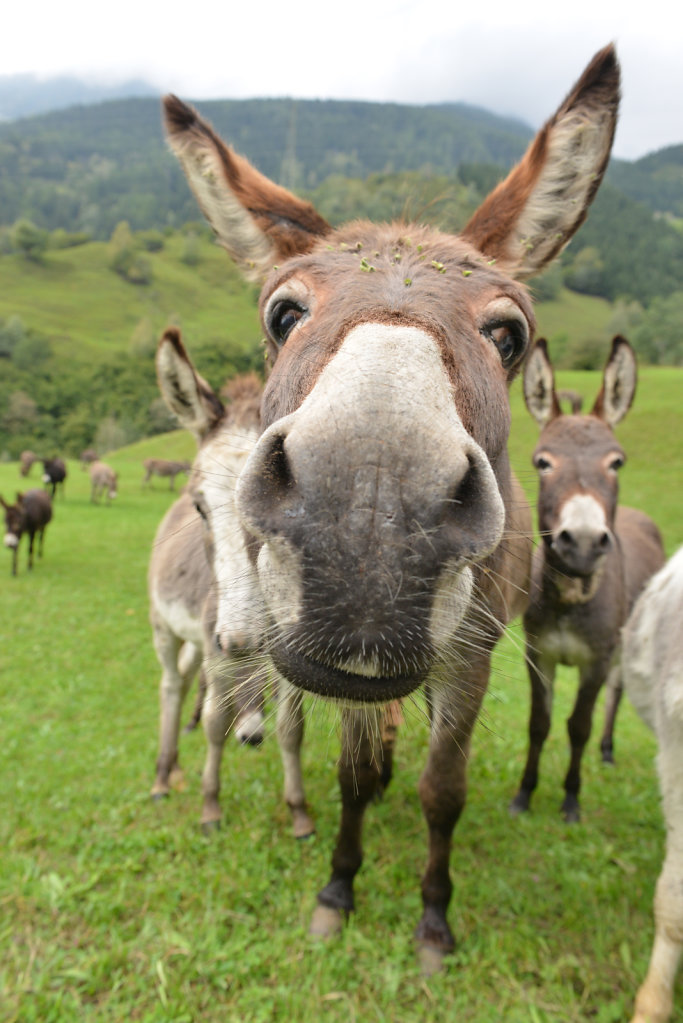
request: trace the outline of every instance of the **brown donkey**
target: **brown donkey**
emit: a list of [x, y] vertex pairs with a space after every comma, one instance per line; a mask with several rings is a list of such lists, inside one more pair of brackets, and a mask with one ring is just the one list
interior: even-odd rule
[[[529, 411], [542, 428], [532, 460], [539, 473], [538, 523], [541, 542], [534, 555], [530, 601], [524, 619], [531, 694], [528, 758], [519, 790], [509, 806], [513, 814], [527, 810], [537, 782], [539, 758], [550, 727], [554, 678], [557, 663], [579, 667], [580, 679], [575, 705], [567, 724], [571, 750], [562, 812], [567, 822], [579, 821], [580, 761], [590, 734], [595, 701], [611, 669], [618, 671], [620, 631], [641, 589], [665, 559], [658, 528], [642, 511], [618, 506], [618, 470], [626, 459], [612, 429], [628, 413], [635, 391], [637, 371], [634, 353], [626, 340], [616, 336], [604, 371], [603, 384], [590, 415], [562, 415], [545, 341], [538, 341], [524, 369], [524, 396]], [[611, 759], [611, 733], [609, 751], [603, 736], [603, 759]]]
[[0, 495], [0, 503], [5, 511], [5, 526], [4, 545], [12, 550], [12, 575], [17, 575], [18, 553], [21, 538], [24, 533], [28, 534], [28, 570], [33, 568], [34, 539], [38, 535], [38, 557], [42, 559], [45, 530], [52, 518], [52, 505], [50, 497], [45, 490], [33, 489], [22, 493], [18, 493], [15, 505], [8, 504]]
[[[581, 225], [608, 163], [618, 107], [619, 73], [614, 50], [609, 46], [595, 57], [556, 114], [540, 131], [523, 160], [483, 203], [458, 238], [416, 225], [356, 222], [334, 231], [312, 207], [268, 180], [226, 146], [196, 112], [171, 96], [165, 102], [168, 138], [217, 237], [250, 279], [264, 281], [259, 303], [271, 369], [262, 404], [263, 433], [238, 481], [237, 504], [262, 598], [268, 655], [290, 685], [342, 701], [342, 749], [339, 770], [343, 814], [329, 884], [320, 892], [311, 930], [319, 934], [333, 934], [353, 907], [353, 881], [362, 861], [361, 834], [364, 811], [377, 789], [381, 771], [379, 716], [382, 704], [427, 686], [431, 711], [430, 749], [419, 790], [429, 833], [429, 857], [422, 883], [423, 913], [416, 932], [426, 969], [434, 968], [455, 943], [445, 915], [451, 895], [449, 856], [453, 829], [464, 805], [470, 736], [488, 683], [491, 653], [508, 620], [524, 607], [530, 562], [530, 512], [510, 467], [507, 446], [510, 418], [507, 384], [519, 369], [535, 326], [531, 303], [522, 281], [547, 266]], [[188, 360], [178, 348], [168, 354], [167, 380], [180, 405], [187, 398]], [[199, 389], [185, 415], [212, 422], [212, 401]], [[218, 527], [213, 533], [217, 582], [222, 595], [220, 560], [224, 540]], [[204, 492], [206, 505], [220, 505], [218, 481]], [[221, 639], [224, 626], [219, 599], [217, 631]]]

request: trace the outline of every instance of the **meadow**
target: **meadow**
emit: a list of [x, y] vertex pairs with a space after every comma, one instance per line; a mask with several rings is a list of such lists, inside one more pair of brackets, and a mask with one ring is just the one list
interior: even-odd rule
[[[368, 809], [364, 861], [356, 886], [357, 912], [338, 940], [316, 944], [306, 934], [317, 891], [326, 882], [339, 811], [335, 766], [338, 749], [335, 714], [317, 705], [307, 722], [303, 769], [318, 835], [296, 843], [281, 794], [281, 771], [271, 716], [265, 745], [255, 751], [228, 741], [222, 769], [224, 826], [209, 838], [199, 829], [200, 777], [205, 745], [201, 730], [182, 737], [181, 754], [188, 787], [162, 803], [149, 800], [157, 743], [157, 668], [148, 621], [146, 568], [154, 531], [173, 497], [162, 480], [143, 492], [141, 460], [149, 455], [176, 458], [192, 455], [192, 438], [178, 431], [106, 456], [120, 474], [120, 497], [110, 506], [91, 506], [87, 474], [70, 461], [65, 497], [57, 499], [44, 559], [28, 574], [22, 547], [19, 576], [11, 578], [8, 551], [0, 561], [0, 1008], [2, 1022], [193, 1023], [284, 1021], [452, 1021], [463, 1023], [614, 1023], [628, 1019], [636, 988], [645, 974], [652, 938], [652, 896], [665, 845], [650, 735], [625, 702], [616, 725], [616, 768], [600, 765], [596, 729], [585, 757], [582, 824], [568, 827], [558, 815], [567, 760], [565, 721], [576, 686], [574, 670], [560, 670], [553, 727], [542, 764], [541, 782], [530, 815], [511, 820], [506, 806], [517, 787], [525, 753], [528, 687], [518, 624], [498, 648], [489, 692], [473, 740], [468, 805], [455, 833], [452, 858], [454, 893], [449, 916], [458, 944], [445, 972], [426, 981], [419, 975], [411, 935], [420, 913], [419, 881], [427, 843], [416, 788], [428, 739], [423, 713], [409, 707], [397, 750], [395, 777], [382, 803]], [[681, 370], [645, 368], [634, 407], [617, 432], [629, 456], [622, 473], [622, 500], [645, 508], [661, 526], [669, 554], [682, 543], [683, 423]], [[536, 493], [530, 461], [538, 429], [522, 408], [518, 381], [513, 390], [512, 458], [530, 497]], [[557, 386], [577, 388], [592, 402], [600, 381], [596, 373], [561, 373]], [[16, 463], [0, 464], [0, 493], [8, 498], [22, 485]], [[674, 1018], [683, 1021], [683, 981]]]

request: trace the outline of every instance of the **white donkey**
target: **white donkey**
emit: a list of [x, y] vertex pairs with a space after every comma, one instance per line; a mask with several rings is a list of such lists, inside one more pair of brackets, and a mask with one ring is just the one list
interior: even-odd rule
[[[268, 676], [274, 674], [260, 651], [262, 635], [261, 601], [234, 508], [234, 488], [238, 476], [259, 435], [260, 382], [253, 376], [238, 378], [227, 388], [228, 409], [196, 373], [190, 383], [210, 398], [213, 411], [221, 420], [224, 430], [203, 445], [193, 465], [191, 476], [192, 493], [188, 490], [170, 507], [155, 536], [149, 570], [150, 615], [156, 652], [163, 670], [160, 686], [160, 748], [152, 796], [159, 799], [184, 783], [177, 756], [182, 703], [202, 663], [207, 685], [200, 712], [207, 740], [207, 754], [202, 779], [202, 826], [208, 829], [218, 824], [221, 815], [219, 800], [221, 759], [225, 740], [232, 729], [242, 743], [258, 744], [263, 736], [263, 696]], [[315, 830], [307, 812], [300, 767], [300, 749], [303, 732], [301, 695], [287, 686], [278, 700], [278, 736], [285, 772], [285, 796], [292, 812], [295, 837], [305, 837]], [[178, 399], [188, 386], [188, 380], [169, 379], [164, 365], [168, 360], [168, 346], [181, 345], [178, 333], [169, 329], [161, 340], [159, 362], [160, 383]], [[220, 529], [225, 543], [221, 553], [222, 585], [218, 591], [205, 545], [209, 516]], [[181, 420], [200, 440], [205, 436], [204, 424], [190, 414], [181, 400]], [[217, 485], [221, 487], [221, 503], [209, 512], [203, 494]], [[216, 617], [219, 603], [230, 626], [217, 636]]]
[[650, 581], [638, 600], [624, 629], [622, 666], [624, 685], [638, 713], [656, 734], [659, 750], [657, 761], [667, 832], [666, 855], [657, 884], [654, 907], [656, 930], [648, 974], [637, 995], [633, 1023], [664, 1023], [671, 1015], [673, 985], [683, 943], [683, 632], [683, 546]]

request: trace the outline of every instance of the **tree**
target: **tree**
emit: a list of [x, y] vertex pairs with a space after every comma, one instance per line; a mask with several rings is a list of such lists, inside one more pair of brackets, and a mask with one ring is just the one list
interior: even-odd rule
[[48, 246], [49, 236], [47, 232], [39, 228], [26, 218], [16, 221], [12, 230], [12, 240], [14, 247], [28, 259], [35, 262], [40, 262]]
[[38, 418], [37, 404], [29, 395], [22, 391], [15, 391], [10, 396], [7, 410], [2, 418], [2, 426], [8, 433], [29, 432], [36, 425]]

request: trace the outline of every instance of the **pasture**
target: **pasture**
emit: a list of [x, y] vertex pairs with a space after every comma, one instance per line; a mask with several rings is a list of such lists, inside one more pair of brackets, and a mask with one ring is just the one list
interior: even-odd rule
[[[424, 830], [416, 787], [424, 757], [426, 726], [421, 705], [409, 706], [397, 749], [395, 777], [382, 803], [369, 809], [365, 833], [365, 861], [357, 882], [357, 912], [338, 941], [318, 945], [306, 933], [317, 891], [325, 881], [338, 818], [336, 715], [317, 704], [307, 721], [303, 769], [318, 836], [301, 844], [292, 839], [271, 717], [267, 741], [258, 751], [228, 743], [222, 771], [224, 827], [208, 839], [198, 827], [204, 740], [201, 731], [182, 737], [180, 751], [189, 786], [160, 804], [149, 799], [157, 747], [157, 668], [147, 616], [146, 569], [153, 532], [173, 497], [164, 481], [142, 492], [143, 457], [183, 458], [193, 453], [190, 436], [176, 434], [104, 456], [120, 475], [119, 496], [111, 507], [90, 505], [88, 477], [74, 461], [46, 537], [44, 560], [27, 574], [23, 541], [17, 579], [10, 578], [9, 551], [0, 558], [0, 802], [0, 1018], [4, 1021], [143, 1021], [147, 1023], [210, 1023], [228, 1021], [386, 1021], [457, 1020], [466, 1023], [618, 1022], [627, 1018], [647, 965], [652, 935], [652, 896], [663, 853], [664, 834], [653, 762], [654, 742], [625, 702], [617, 722], [614, 770], [601, 766], [596, 742], [603, 701], [584, 763], [583, 824], [568, 828], [558, 814], [566, 756], [565, 720], [575, 689], [575, 671], [559, 669], [554, 721], [531, 814], [511, 821], [506, 806], [516, 787], [525, 755], [528, 688], [517, 624], [497, 652], [491, 685], [473, 741], [468, 806], [455, 833], [452, 866], [454, 894], [449, 917], [459, 945], [444, 974], [423, 980], [414, 957], [412, 925], [419, 915], [419, 878], [424, 864]], [[683, 540], [683, 449], [682, 370], [645, 369], [631, 413], [616, 431], [629, 457], [621, 475], [621, 501], [642, 506], [661, 526], [669, 555]], [[537, 486], [529, 461], [538, 430], [522, 407], [518, 381], [513, 398], [513, 461], [532, 500]], [[557, 386], [576, 388], [591, 405], [600, 379], [598, 373], [557, 373]], [[0, 493], [9, 498], [25, 485], [15, 463], [0, 465]], [[683, 1020], [683, 983], [679, 983], [674, 1020]]]

